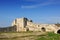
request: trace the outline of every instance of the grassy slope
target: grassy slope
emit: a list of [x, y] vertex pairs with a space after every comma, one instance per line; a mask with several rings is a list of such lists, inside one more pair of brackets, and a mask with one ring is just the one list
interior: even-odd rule
[[33, 40], [38, 39], [36, 38], [42, 35], [45, 35], [47, 33], [45, 32], [8, 32], [6, 33], [0, 33], [0, 40]]
[[60, 34], [49, 33], [45, 36], [41, 36], [35, 40], [60, 40]]
[[60, 40], [60, 34], [48, 33], [43, 33], [43, 34], [40, 32], [25, 32], [15, 33], [11, 32], [13, 33], [0, 33], [0, 35], [1, 37], [4, 37], [2, 36], [1, 35], [4, 35], [6, 38], [6, 36], [10, 37], [14, 37], [12, 38], [7, 38], [1, 39], [0, 37], [0, 40]]

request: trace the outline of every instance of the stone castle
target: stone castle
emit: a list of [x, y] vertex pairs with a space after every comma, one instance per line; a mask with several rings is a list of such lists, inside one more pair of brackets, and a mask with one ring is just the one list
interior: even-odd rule
[[15, 19], [12, 23], [12, 26], [11, 27], [1, 28], [0, 27], [0, 31], [7, 32], [11, 31], [15, 32], [28, 31], [38, 31], [45, 32], [49, 32], [60, 33], [60, 27], [56, 26], [58, 25], [52, 24], [39, 24], [33, 23], [33, 21], [28, 19], [24, 17], [25, 18], [19, 18]]

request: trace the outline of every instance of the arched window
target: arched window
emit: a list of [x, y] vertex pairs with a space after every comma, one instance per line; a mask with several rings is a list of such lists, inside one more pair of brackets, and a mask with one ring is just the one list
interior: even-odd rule
[[29, 28], [27, 26], [26, 31], [29, 31]]
[[59, 34], [60, 34], [60, 29], [56, 32]]
[[44, 33], [46, 30], [43, 26], [41, 29]]

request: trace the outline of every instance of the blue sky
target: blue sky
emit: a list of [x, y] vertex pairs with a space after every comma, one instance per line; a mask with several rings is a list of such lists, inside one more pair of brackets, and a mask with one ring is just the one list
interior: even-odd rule
[[60, 24], [60, 0], [0, 0], [0, 25], [1, 27], [6, 26], [10, 26], [12, 22], [15, 18], [28, 17], [26, 18], [31, 19], [36, 23], [55, 23], [59, 22]]

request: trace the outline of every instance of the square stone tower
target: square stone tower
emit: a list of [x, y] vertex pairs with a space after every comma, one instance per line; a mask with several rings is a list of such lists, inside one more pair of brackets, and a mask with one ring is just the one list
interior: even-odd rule
[[12, 26], [16, 25], [17, 29], [16, 31], [18, 32], [22, 31], [26, 31], [27, 19], [28, 21], [28, 19], [24, 17], [22, 18], [18, 18], [13, 21]]

